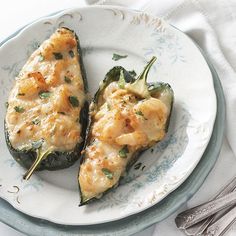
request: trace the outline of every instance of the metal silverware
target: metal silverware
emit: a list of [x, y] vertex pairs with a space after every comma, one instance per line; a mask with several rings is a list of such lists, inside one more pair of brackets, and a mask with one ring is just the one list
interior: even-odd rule
[[[226, 211], [220, 212], [217, 213], [207, 218], [196, 224], [191, 226], [184, 230], [185, 234], [190, 235], [195, 235], [193, 236], [201, 235], [210, 224], [220, 218], [228, 209]], [[235, 190], [236, 186], [236, 177], [235, 177], [215, 196], [212, 200], [219, 198]]]
[[236, 207], [234, 207], [234, 208], [230, 210], [224, 215], [219, 219], [207, 228], [206, 233], [205, 232], [204, 236], [213, 236], [211, 235], [218, 236], [222, 236], [230, 227], [236, 220]]
[[176, 217], [175, 222], [178, 228], [181, 229], [185, 229], [195, 224], [212, 215], [221, 210], [236, 204], [236, 192], [233, 192], [219, 198], [200, 205], [193, 208], [185, 211], [181, 213]]

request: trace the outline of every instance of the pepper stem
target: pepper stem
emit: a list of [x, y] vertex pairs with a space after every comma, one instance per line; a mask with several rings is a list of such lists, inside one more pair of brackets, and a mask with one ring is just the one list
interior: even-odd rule
[[157, 59], [154, 55], [152, 58], [145, 67], [143, 71], [133, 83], [129, 84], [126, 85], [126, 89], [127, 89], [132, 92], [143, 98], [151, 97], [150, 96], [150, 94], [148, 90], [148, 86], [146, 80], [147, 80], [147, 76], [151, 67], [156, 60]]
[[146, 83], [148, 72], [149, 74], [149, 71], [152, 66], [156, 60], [157, 59], [154, 55], [145, 67], [142, 73], [140, 74], [135, 82], [139, 81], [143, 79], [145, 80]]
[[44, 158], [44, 157], [48, 155], [49, 151], [47, 151], [43, 153], [42, 154], [41, 149], [37, 149], [37, 154], [36, 158], [34, 162], [28, 171], [24, 174], [23, 179], [28, 180], [29, 180], [29, 179], [32, 175], [35, 170]]

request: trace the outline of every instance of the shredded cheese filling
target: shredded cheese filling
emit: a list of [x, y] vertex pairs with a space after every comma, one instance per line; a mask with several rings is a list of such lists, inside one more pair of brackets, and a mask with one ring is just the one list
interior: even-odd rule
[[118, 82], [112, 82], [105, 90], [96, 110], [96, 106], [92, 115], [91, 144], [85, 150], [85, 160], [80, 169], [79, 181], [83, 196], [88, 199], [95, 197], [117, 184], [119, 180], [126, 168], [127, 164], [134, 153], [141, 148], [147, 147], [162, 139], [165, 134], [165, 126], [169, 112], [167, 106], [159, 99], [152, 97], [140, 100], [133, 94], [127, 90], [119, 88]]
[[84, 86], [79, 63], [79, 56], [77, 50], [77, 43], [74, 33], [62, 27], [56, 31], [48, 40], [44, 41], [40, 47], [32, 54], [16, 78], [14, 86], [10, 93], [6, 117], [6, 124], [9, 135], [9, 140], [14, 148], [19, 149], [30, 146], [33, 141], [44, 140], [42, 148], [45, 150], [52, 149], [50, 150], [64, 151], [71, 150], [75, 147], [77, 143], [82, 141], [80, 136], [81, 130], [81, 125], [78, 120], [80, 116], [80, 112], [85, 100]]

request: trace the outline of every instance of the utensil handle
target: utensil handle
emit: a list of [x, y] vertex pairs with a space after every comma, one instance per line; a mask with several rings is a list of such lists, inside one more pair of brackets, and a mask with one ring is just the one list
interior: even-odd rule
[[[213, 221], [218, 218], [220, 214], [218, 213], [214, 215], [213, 215], [202, 221], [185, 229], [185, 234], [190, 235], [201, 235], [211, 222], [215, 222]], [[234, 177], [220, 192], [212, 199], [216, 199], [226, 195], [227, 194], [235, 190], [236, 186], [236, 177]]]
[[184, 230], [185, 234], [191, 236], [202, 236], [204, 231], [205, 231], [210, 224], [215, 224], [213, 223], [219, 220], [219, 219], [235, 207], [234, 204], [233, 206], [226, 208], [218, 212], [202, 221], [191, 226]]
[[178, 228], [181, 229], [185, 229], [199, 222], [208, 217], [225, 208], [231, 206], [236, 203], [236, 192], [233, 192], [219, 198], [200, 205], [191, 209], [185, 211], [181, 213], [176, 217], [175, 222]]
[[234, 177], [219, 193], [211, 200], [219, 198], [235, 190], [236, 186], [236, 177]]
[[218, 220], [210, 226], [208, 228], [206, 232], [205, 236], [212, 236], [210, 235], [218, 236], [222, 236], [230, 227], [236, 220], [236, 207], [235, 207], [232, 209]]
[[204, 220], [189, 227], [184, 230], [184, 232], [186, 235], [193, 236], [198, 236], [202, 235], [202, 234], [208, 226], [213, 221], [214, 217], [214, 216], [215, 215], [211, 216]]

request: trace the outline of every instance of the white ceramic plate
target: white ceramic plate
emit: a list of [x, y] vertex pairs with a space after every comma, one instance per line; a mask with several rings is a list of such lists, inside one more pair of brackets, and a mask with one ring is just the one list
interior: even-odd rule
[[[154, 205], [178, 187], [191, 173], [199, 161], [210, 139], [216, 114], [216, 99], [211, 72], [200, 52], [190, 39], [182, 33], [162, 20], [143, 13], [105, 7], [93, 7], [68, 10], [53, 16], [41, 19], [27, 27], [0, 48], [0, 94], [1, 98], [0, 111], [1, 124], [0, 175], [0, 197], [4, 198], [17, 209], [27, 214], [61, 224], [76, 225], [88, 225], [112, 221], [134, 214]], [[3, 124], [5, 113], [4, 101], [6, 101], [15, 76], [26, 61], [28, 57], [40, 43], [51, 35], [58, 26], [65, 26], [75, 31], [80, 38], [88, 78], [89, 88], [92, 95], [97, 90], [99, 81], [103, 79], [106, 72], [115, 65], [120, 65], [130, 70], [134, 70], [138, 73], [142, 70], [147, 61], [154, 55], [158, 56], [158, 61], [150, 72], [148, 80], [169, 82], [175, 93], [175, 102], [169, 130], [167, 137], [153, 148], [145, 152], [122, 181], [120, 186], [106, 195], [102, 199], [83, 207], [78, 207], [79, 201], [79, 194], [76, 180], [79, 161], [73, 167], [63, 170], [51, 172], [45, 171], [36, 173], [29, 181], [23, 181], [22, 176], [25, 170], [16, 163], [8, 152], [4, 139], [4, 129]], [[127, 58], [117, 61], [112, 60], [113, 53], [129, 56]]]

